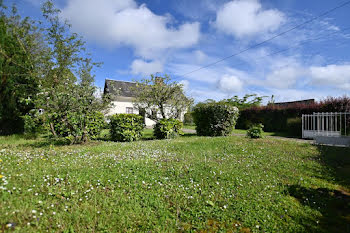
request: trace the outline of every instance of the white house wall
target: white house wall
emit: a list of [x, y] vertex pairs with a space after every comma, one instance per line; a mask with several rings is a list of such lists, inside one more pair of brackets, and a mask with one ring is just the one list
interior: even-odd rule
[[[126, 108], [133, 108], [133, 114], [139, 114], [139, 113], [138, 109], [135, 108], [133, 103], [128, 101], [112, 101], [113, 106], [110, 109], [107, 115], [121, 114], [125, 114], [126, 112]], [[146, 118], [145, 121], [146, 126], [149, 127], [153, 126], [157, 123], [156, 122], [148, 118]]]
[[[139, 114], [139, 112], [137, 108], [136, 109], [133, 103], [131, 97], [117, 97], [116, 101], [112, 101], [113, 105], [110, 109], [107, 115], [110, 115], [126, 113], [126, 108], [133, 108], [133, 114]], [[146, 126], [149, 127], [153, 126], [157, 123], [156, 122], [148, 118], [146, 118], [145, 121]], [[171, 108], [166, 107], [165, 109], [165, 113], [166, 115], [170, 115]], [[181, 114], [180, 119], [182, 121], [184, 120], [184, 116], [185, 112]], [[158, 111], [158, 117], [162, 117], [160, 113]]]

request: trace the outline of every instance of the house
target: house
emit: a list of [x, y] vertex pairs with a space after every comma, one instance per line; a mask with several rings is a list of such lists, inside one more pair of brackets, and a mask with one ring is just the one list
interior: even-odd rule
[[[107, 115], [119, 114], [123, 113], [132, 114], [140, 114], [139, 110], [134, 106], [133, 102], [135, 95], [136, 83], [127, 81], [105, 79], [104, 94], [109, 94], [112, 100], [113, 106], [109, 111]], [[146, 117], [145, 118], [145, 125], [150, 127], [156, 124], [156, 122]], [[185, 111], [180, 115], [180, 120], [183, 120]], [[165, 109], [165, 112], [169, 111], [169, 109]]]

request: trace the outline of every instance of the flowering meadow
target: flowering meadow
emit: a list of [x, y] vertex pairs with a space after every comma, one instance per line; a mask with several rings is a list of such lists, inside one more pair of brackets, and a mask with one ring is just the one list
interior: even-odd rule
[[306, 143], [269, 138], [254, 140], [236, 136], [211, 138], [207, 137], [188, 136], [170, 140], [156, 140], [125, 143], [94, 141], [84, 145], [64, 146], [54, 145], [38, 140], [28, 140], [18, 137], [0, 137], [0, 231], [9, 232], [185, 232], [302, 232], [308, 231], [321, 232], [343, 232], [350, 231], [350, 179], [350, 150], [346, 148], [319, 147]]

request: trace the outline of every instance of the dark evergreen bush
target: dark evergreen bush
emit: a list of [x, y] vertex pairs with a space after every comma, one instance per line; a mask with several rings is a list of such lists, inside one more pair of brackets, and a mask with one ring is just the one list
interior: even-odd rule
[[203, 136], [222, 136], [229, 135], [232, 131], [234, 129], [239, 112], [237, 107], [219, 103], [200, 103], [195, 106], [193, 113], [193, 118], [196, 125], [196, 130], [198, 135]]
[[115, 141], [135, 141], [141, 138], [144, 127], [143, 117], [139, 115], [133, 114], [117, 114], [110, 117], [110, 129], [111, 139]]
[[180, 121], [176, 119], [160, 119], [156, 124], [154, 128], [154, 136], [158, 139], [168, 139], [178, 137], [179, 135], [183, 135], [182, 129], [183, 125], [184, 124]]

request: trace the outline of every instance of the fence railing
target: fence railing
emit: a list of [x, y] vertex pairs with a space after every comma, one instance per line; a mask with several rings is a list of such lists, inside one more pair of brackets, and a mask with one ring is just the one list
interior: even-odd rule
[[343, 113], [338, 112], [334, 113], [324, 113], [302, 114], [302, 138], [314, 138], [318, 136], [335, 137], [350, 136], [350, 113]]

